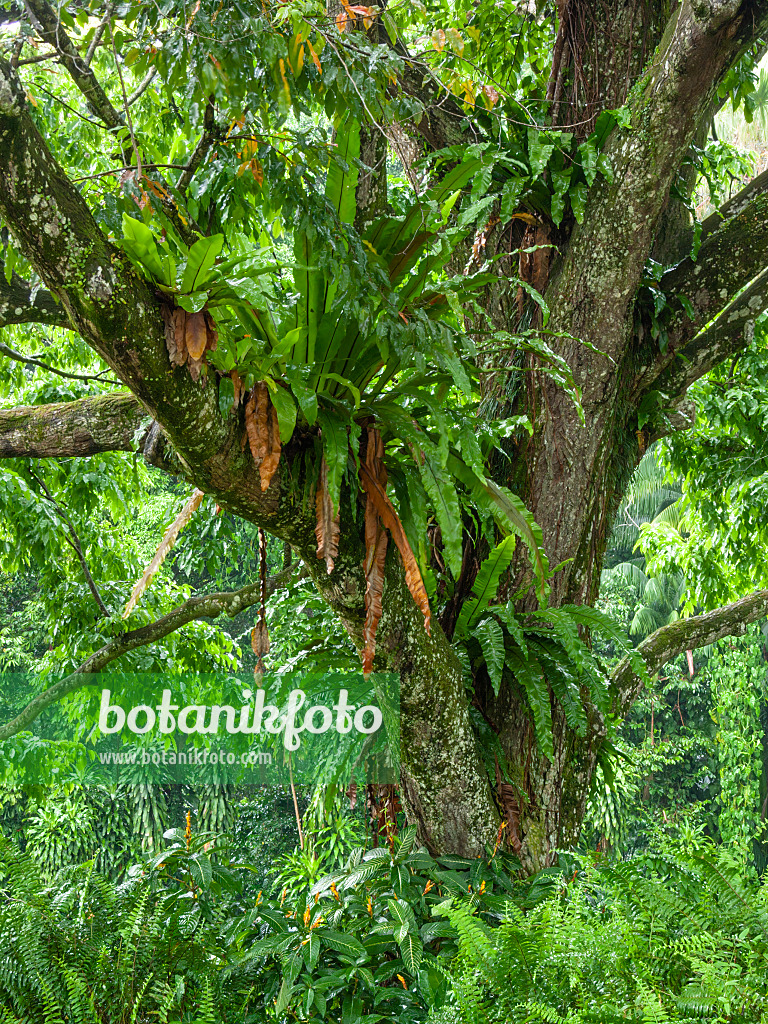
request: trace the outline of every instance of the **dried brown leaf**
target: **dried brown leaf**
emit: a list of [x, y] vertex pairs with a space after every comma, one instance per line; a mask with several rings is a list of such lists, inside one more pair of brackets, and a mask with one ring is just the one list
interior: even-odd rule
[[366, 677], [372, 671], [376, 645], [376, 633], [383, 609], [382, 604], [385, 559], [388, 543], [388, 534], [381, 525], [377, 511], [372, 501], [369, 498], [366, 504], [365, 533], [366, 550], [365, 559], [365, 573], [366, 581], [365, 604], [366, 617], [363, 631], [364, 645], [362, 654], [363, 672]]
[[128, 617], [164, 561], [167, 555], [173, 547], [182, 528], [186, 525], [201, 502], [204, 495], [202, 491], [196, 489], [187, 503], [165, 533], [156, 552], [146, 570], [133, 589], [123, 614], [124, 619]]
[[201, 311], [192, 314], [188, 314], [186, 319], [185, 336], [186, 346], [190, 359], [197, 361], [201, 360], [206, 349], [208, 338], [208, 333], [205, 313]]
[[186, 363], [187, 355], [185, 339], [185, 324], [186, 314], [184, 310], [179, 308], [173, 308], [163, 303], [161, 310], [164, 322], [166, 344], [171, 364], [175, 366], [182, 366]]
[[205, 318], [207, 334], [206, 351], [216, 351], [218, 343], [218, 333], [215, 322], [209, 312], [206, 309], [205, 314]]
[[261, 488], [264, 492], [269, 486], [280, 461], [281, 447], [277, 414], [270, 400], [267, 385], [259, 381], [251, 391], [245, 406], [245, 423], [250, 450], [260, 473]]
[[270, 651], [270, 643], [268, 631], [266, 623], [259, 620], [253, 628], [251, 632], [251, 642], [252, 650], [260, 661]]
[[324, 456], [321, 463], [319, 480], [316, 491], [316, 501], [317, 521], [315, 530], [317, 541], [317, 557], [325, 561], [327, 572], [330, 576], [334, 566], [334, 561], [338, 554], [338, 550], [340, 531], [340, 508], [336, 513], [335, 517], [327, 485], [327, 467]]
[[509, 783], [503, 780], [497, 758], [495, 758], [495, 765], [497, 788], [497, 793], [507, 826], [507, 832], [508, 840], [515, 853], [519, 854], [522, 848], [520, 836], [520, 817], [521, 809], [515, 788]]
[[428, 598], [418, 565], [400, 520], [386, 493], [386, 472], [381, 461], [383, 446], [378, 430], [368, 427], [368, 445], [365, 462], [360, 465], [360, 479], [368, 499], [376, 509], [382, 522], [389, 530], [400, 553], [405, 570], [406, 584], [417, 605], [423, 613], [426, 631], [430, 632], [431, 615]]
[[236, 411], [240, 404], [242, 395], [242, 382], [239, 376], [237, 369], [233, 369], [230, 374], [233, 385], [233, 390], [234, 394], [233, 399], [233, 407]]
[[262, 491], [267, 490], [276, 471], [281, 457], [281, 444], [277, 414], [276, 410], [267, 396], [265, 400], [268, 404], [269, 410], [267, 421], [267, 454], [259, 467]]

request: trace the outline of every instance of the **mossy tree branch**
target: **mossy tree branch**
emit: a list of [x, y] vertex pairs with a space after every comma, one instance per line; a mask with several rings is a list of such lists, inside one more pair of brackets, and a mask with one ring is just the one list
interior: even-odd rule
[[669, 396], [670, 406], [680, 406], [688, 387], [725, 359], [734, 355], [749, 345], [753, 339], [755, 321], [768, 307], [768, 267], [720, 314], [713, 323], [695, 337], [677, 353], [677, 357], [656, 380], [655, 386], [663, 395]]
[[761, 184], [752, 183], [743, 193], [752, 196], [729, 205], [730, 219], [721, 221], [718, 229], [709, 233], [695, 260], [687, 257], [662, 277], [659, 288], [667, 295], [672, 314], [666, 326], [668, 343], [663, 353], [649, 337], [640, 351], [640, 367], [633, 382], [636, 399], [651, 387], [660, 387], [672, 401], [682, 396], [688, 386], [733, 351], [751, 340], [750, 331], [745, 329], [766, 307], [766, 283], [762, 276], [768, 262], [768, 175]]
[[116, 394], [84, 398], [75, 401], [36, 406], [22, 406], [9, 410], [0, 410], [0, 458], [27, 458], [82, 457], [110, 451], [123, 451], [130, 452], [140, 450], [151, 424], [151, 417], [132, 394]]
[[10, 281], [6, 280], [4, 263], [0, 259], [0, 328], [11, 325], [37, 323], [42, 325], [67, 328], [71, 327], [64, 308], [57, 302], [52, 294], [44, 289], [39, 289], [35, 292], [30, 284], [14, 272], [11, 276]]
[[[760, 590], [727, 605], [706, 613], [678, 621], [658, 629], [643, 641], [637, 649], [644, 659], [649, 673], [653, 674], [678, 655], [687, 650], [693, 650], [716, 642], [726, 637], [743, 635], [748, 625], [768, 615], [768, 590]], [[644, 683], [635, 674], [627, 658], [619, 663], [612, 673], [612, 682], [618, 693], [617, 709], [622, 716], [627, 714], [642, 690]]]

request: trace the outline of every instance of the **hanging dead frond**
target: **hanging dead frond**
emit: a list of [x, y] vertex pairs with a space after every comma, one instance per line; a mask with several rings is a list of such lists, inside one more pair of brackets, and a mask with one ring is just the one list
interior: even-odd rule
[[127, 618], [138, 602], [174, 545], [180, 532], [189, 521], [201, 502], [204, 495], [202, 491], [196, 489], [187, 503], [165, 533], [155, 554], [142, 576], [137, 582], [133, 589], [123, 614], [123, 619]]
[[364, 627], [364, 645], [362, 654], [363, 672], [366, 678], [372, 671], [376, 645], [375, 641], [377, 629], [383, 610], [382, 603], [385, 561], [389, 535], [381, 524], [376, 508], [369, 499], [366, 504], [365, 523], [365, 562], [364, 566], [366, 582], [365, 601], [366, 617]]
[[497, 789], [497, 794], [504, 816], [507, 828], [507, 834], [509, 842], [516, 854], [520, 853], [522, 846], [520, 835], [520, 815], [521, 809], [515, 788], [509, 783], [503, 779], [501, 773], [497, 758], [495, 756], [495, 765]]
[[237, 410], [241, 402], [242, 394], [242, 382], [236, 368], [231, 371], [230, 376], [233, 386], [233, 409]]
[[252, 456], [259, 470], [262, 491], [267, 490], [278, 466], [281, 454], [281, 443], [277, 413], [269, 398], [268, 386], [262, 381], [257, 383], [251, 391], [245, 406], [245, 422], [248, 441]]
[[218, 341], [218, 333], [214, 322], [208, 311], [204, 310], [190, 314], [180, 307], [171, 308], [165, 304], [161, 307], [164, 322], [166, 345], [171, 363], [174, 367], [187, 365], [194, 381], [199, 379], [206, 351], [215, 351]]
[[349, 800], [350, 806], [350, 810], [354, 810], [356, 806], [358, 787], [354, 778], [353, 777], [346, 790], [346, 795]]
[[324, 560], [329, 576], [333, 570], [335, 560], [338, 555], [340, 532], [340, 508], [336, 510], [335, 516], [328, 486], [328, 472], [324, 455], [321, 462], [319, 479], [316, 490], [316, 506], [317, 518], [315, 531], [317, 540], [317, 557]]
[[386, 493], [387, 476], [383, 463], [383, 445], [380, 434], [375, 428], [368, 427], [368, 442], [365, 462], [360, 464], [360, 478], [367, 497], [367, 505], [372, 504], [383, 524], [390, 532], [400, 554], [405, 570], [405, 577], [408, 588], [424, 617], [425, 628], [429, 634], [431, 615], [428, 598], [418, 565], [398, 515]]

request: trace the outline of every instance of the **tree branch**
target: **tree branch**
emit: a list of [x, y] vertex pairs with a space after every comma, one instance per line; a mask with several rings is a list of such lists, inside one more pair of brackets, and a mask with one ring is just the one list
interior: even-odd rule
[[[737, 601], [707, 613], [680, 620], [655, 631], [638, 646], [637, 651], [644, 657], [649, 674], [655, 673], [673, 658], [687, 650], [692, 650], [711, 644], [728, 636], [744, 635], [748, 624], [755, 622], [768, 615], [768, 590], [760, 590]], [[635, 674], [627, 658], [623, 658], [612, 674], [612, 683], [618, 691], [618, 709], [621, 715], [626, 715], [641, 691], [644, 684]]]
[[94, 381], [102, 383], [111, 383], [119, 386], [119, 381], [108, 380], [102, 375], [107, 371], [103, 371], [97, 375], [87, 375], [71, 373], [51, 366], [34, 356], [27, 356], [0, 342], [0, 352], [9, 358], [22, 363], [40, 368], [64, 378], [89, 382]]
[[675, 407], [679, 405], [689, 387], [723, 360], [748, 346], [753, 339], [755, 321], [768, 307], [768, 268], [718, 316], [715, 321], [676, 353], [677, 357], [655, 381], [655, 387], [669, 399], [669, 404]]
[[[126, 166], [130, 165], [132, 148], [139, 152], [139, 146], [134, 134], [129, 111], [130, 101], [125, 97], [125, 114], [119, 112], [112, 103], [96, 77], [89, 63], [81, 57], [64, 28], [57, 13], [46, 0], [25, 0], [25, 5], [43, 40], [56, 49], [63, 63], [74, 83], [84, 97], [91, 111], [111, 132], [129, 125], [131, 144], [123, 144], [123, 156]], [[190, 246], [195, 240], [194, 225], [183, 223], [169, 193], [160, 198], [164, 211], [171, 221], [180, 237]], [[142, 83], [132, 99], [136, 99], [151, 82], [151, 78]], [[125, 87], [116, 52], [114, 56], [123, 91]], [[167, 194], [169, 187], [162, 175], [158, 175], [159, 183]], [[109, 27], [109, 22], [106, 18], [104, 27]]]
[[[612, 180], [597, 178], [590, 191], [582, 225], [576, 228], [561, 271], [546, 297], [552, 313], [549, 328], [605, 341], [600, 347], [614, 359], [624, 358], [628, 335], [615, 327], [624, 323], [635, 297], [667, 193], [698, 128], [710, 108], [716, 86], [728, 69], [768, 27], [768, 6], [733, 0], [722, 4], [685, 0], [674, 8], [652, 64], [629, 100], [632, 125], [642, 124], [642, 131], [615, 131], [605, 146], [604, 158], [614, 170]], [[592, 390], [605, 402], [606, 363], [604, 358], [595, 374], [585, 373], [585, 403], [589, 404]], [[582, 323], [589, 326], [589, 334], [582, 332]]]
[[36, 406], [23, 406], [8, 410], [0, 410], [0, 458], [38, 458], [87, 456], [110, 451], [139, 451], [151, 425], [151, 418], [133, 395], [116, 394], [84, 398], [76, 401]]
[[[768, 190], [758, 192], [751, 200], [736, 208], [736, 212], [715, 231], [711, 233], [701, 247], [695, 261], [689, 257], [662, 276], [660, 285], [674, 311], [667, 329], [670, 350], [675, 351], [694, 337], [768, 264]], [[688, 312], [683, 308], [680, 297], [686, 297], [690, 305]]]
[[208, 100], [204, 115], [203, 132], [186, 166], [177, 183], [177, 187], [180, 192], [185, 192], [198, 168], [209, 151], [217, 135], [214, 114], [213, 97]]
[[77, 557], [87, 584], [98, 607], [100, 612], [104, 617], [109, 618], [109, 612], [105, 605], [91, 573], [84, 555], [79, 537], [67, 512], [54, 498], [47, 486], [36, 474], [32, 473], [31, 475], [43, 492], [46, 498], [57, 510], [66, 527], [67, 533], [65, 539]]
[[62, 24], [56, 12], [45, 0], [25, 0], [25, 6], [42, 39], [57, 51], [61, 60], [73, 81], [84, 97], [91, 112], [110, 129], [115, 129], [123, 126], [123, 119], [112, 104], [99, 82], [90, 66], [90, 62], [81, 57]]
[[768, 180], [756, 179], [723, 210], [730, 210], [731, 216], [710, 233], [700, 249], [696, 261], [688, 257], [662, 276], [660, 287], [668, 299], [671, 316], [665, 325], [667, 344], [662, 353], [648, 331], [638, 356], [630, 400], [635, 405], [649, 388], [660, 390], [674, 404], [684, 396], [687, 387], [728, 355], [750, 342], [754, 320], [766, 308], [764, 270], [768, 263]]
[[703, 244], [711, 234], [720, 228], [724, 222], [741, 213], [754, 198], [768, 190], [768, 168], [749, 182], [745, 187], [727, 201], [717, 210], [708, 216], [701, 224], [701, 243]]
[[65, 309], [57, 302], [52, 294], [44, 289], [38, 289], [34, 295], [31, 285], [14, 272], [9, 283], [5, 277], [5, 263], [0, 259], [0, 328], [15, 324], [39, 323], [48, 326], [71, 328]]
[[[111, 640], [82, 663], [75, 671], [34, 698], [20, 714], [0, 728], [0, 743], [27, 728], [48, 707], [65, 696], [87, 685], [99, 685], [98, 674], [109, 664], [130, 651], [158, 641], [193, 621], [206, 618], [214, 619], [223, 614], [233, 618], [260, 600], [260, 583], [258, 582], [233, 592], [223, 592], [190, 598], [166, 615], [145, 626], [128, 632]], [[292, 568], [270, 578], [267, 583], [268, 595], [285, 585], [293, 572]]]

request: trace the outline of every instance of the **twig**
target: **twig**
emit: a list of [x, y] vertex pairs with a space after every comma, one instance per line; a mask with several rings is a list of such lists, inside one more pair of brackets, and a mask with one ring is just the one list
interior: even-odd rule
[[196, 171], [209, 151], [214, 140], [214, 112], [213, 97], [209, 97], [204, 115], [203, 132], [189, 160], [177, 182], [177, 189], [183, 193], [189, 185]]
[[290, 753], [288, 757], [289, 776], [295, 814], [300, 842], [300, 849], [304, 850], [304, 838], [298, 806], [297, 797], [294, 781], [292, 767], [292, 759]]
[[68, 379], [87, 381], [96, 381], [100, 383], [108, 383], [120, 386], [121, 382], [103, 377], [107, 370], [103, 371], [98, 375], [86, 375], [76, 374], [61, 370], [51, 366], [43, 362], [39, 359], [33, 356], [26, 356], [19, 352], [0, 342], [0, 352], [17, 361], [38, 367]]
[[127, 107], [132, 106], [145, 92], [156, 76], [157, 72], [155, 68], [152, 68], [145, 77], [136, 89], [127, 100]]
[[104, 616], [110, 618], [109, 612], [104, 603], [87, 565], [79, 538], [68, 515], [61, 505], [56, 501], [43, 481], [36, 474], [31, 473], [32, 478], [36, 480], [49, 502], [57, 509], [67, 528], [70, 537], [65, 536], [65, 540], [74, 551], [79, 561], [87, 583], [97, 605]]
[[[90, 175], [83, 176], [71, 179], [75, 183], [90, 180], [95, 180], [115, 174], [123, 174], [125, 167], [118, 167], [102, 172]], [[143, 164], [144, 171], [149, 169], [168, 168], [184, 170], [187, 165], [164, 163]]]
[[112, 14], [112, 2], [108, 3], [104, 17], [95, 30], [94, 34], [85, 56], [85, 64], [90, 67], [95, 51], [101, 42], [106, 26]]
[[137, 176], [140, 180], [142, 174], [141, 157], [135, 136], [132, 118], [130, 112], [128, 100], [123, 74], [114, 41], [111, 24], [108, 27], [113, 55], [121, 87], [125, 116], [130, 135], [134, 155], [136, 160], [137, 170]]

